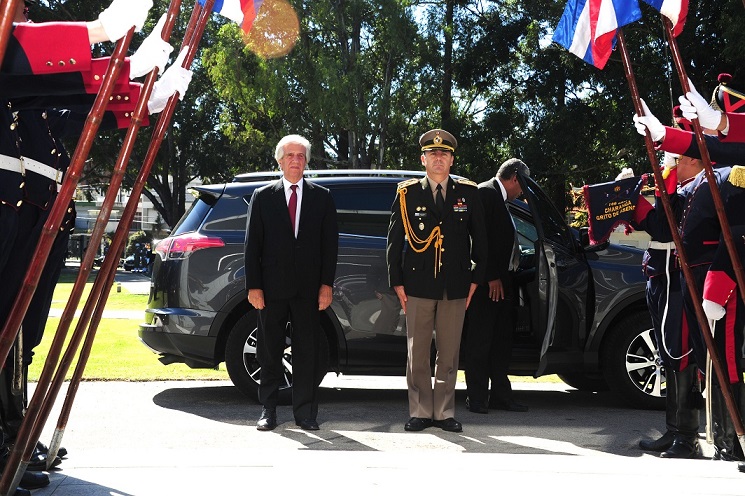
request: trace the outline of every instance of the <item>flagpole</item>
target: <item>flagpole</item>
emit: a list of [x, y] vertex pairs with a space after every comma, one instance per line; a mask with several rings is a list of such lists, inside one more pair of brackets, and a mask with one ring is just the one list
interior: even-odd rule
[[[660, 197], [680, 262], [685, 279], [691, 283], [688, 285], [697, 321], [710, 356], [713, 368], [719, 381], [727, 409], [731, 417], [741, 445], [745, 442], [743, 425], [733, 398], [733, 394], [713, 340], [708, 321], [703, 310], [700, 294], [688, 262], [669, 199], [655, 153], [654, 146], [648, 129], [644, 140], [654, 175], [656, 187], [660, 190]], [[637, 116], [643, 116], [644, 113], [636, 82], [622, 29], [620, 27], [617, 32], [618, 45], [621, 52], [624, 69], [630, 88], [633, 102]]]
[[[745, 274], [736, 248], [734, 244], [729, 223], [724, 208], [720, 192], [714, 175], [710, 157], [698, 118], [692, 120], [694, 132], [709, 185], [726, 247], [732, 263], [741, 299], [745, 302]], [[667, 17], [662, 15], [673, 59], [685, 95], [691, 90], [687, 75], [673, 31], [672, 24]]]

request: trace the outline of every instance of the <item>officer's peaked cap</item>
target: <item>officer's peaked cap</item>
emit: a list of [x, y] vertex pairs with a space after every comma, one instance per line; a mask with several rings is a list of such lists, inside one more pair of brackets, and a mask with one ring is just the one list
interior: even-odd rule
[[457, 139], [450, 133], [441, 129], [431, 129], [420, 136], [419, 141], [422, 152], [429, 150], [445, 150], [455, 152], [457, 145]]

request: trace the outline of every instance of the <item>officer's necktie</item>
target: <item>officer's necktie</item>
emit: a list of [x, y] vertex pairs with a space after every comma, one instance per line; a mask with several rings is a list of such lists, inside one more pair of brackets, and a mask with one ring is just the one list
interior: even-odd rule
[[436, 206], [439, 214], [443, 214], [444, 210], [444, 198], [442, 192], [442, 185], [438, 184], [436, 188]]
[[294, 235], [296, 231], [295, 228], [296, 219], [297, 201], [297, 190], [298, 186], [293, 184], [290, 187], [292, 191], [290, 197], [288, 204], [288, 209], [290, 217], [292, 227]]

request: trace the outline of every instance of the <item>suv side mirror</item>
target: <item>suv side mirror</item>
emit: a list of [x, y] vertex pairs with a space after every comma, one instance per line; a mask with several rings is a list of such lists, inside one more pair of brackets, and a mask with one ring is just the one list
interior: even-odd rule
[[579, 242], [581, 249], [586, 252], [590, 252], [601, 251], [607, 248], [611, 241], [607, 241], [593, 245], [590, 242], [589, 231], [589, 227], [581, 227], [579, 230]]

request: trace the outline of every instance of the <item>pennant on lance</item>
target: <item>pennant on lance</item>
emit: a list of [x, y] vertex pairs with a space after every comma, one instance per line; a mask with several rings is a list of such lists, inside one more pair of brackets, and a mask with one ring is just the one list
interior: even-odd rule
[[566, 48], [572, 53], [598, 68], [603, 69], [610, 56], [615, 43], [616, 31], [620, 27], [640, 19], [641, 15], [638, 4], [636, 0], [568, 0], [566, 7], [554, 34], [553, 40]]
[[[251, 29], [257, 14], [264, 0], [216, 0], [214, 4], [213, 11], [222, 15], [232, 20], [240, 25], [244, 33], [248, 33]], [[199, 0], [199, 4], [204, 6], [206, 0]]]
[[689, 0], [642, 0], [646, 3], [658, 11], [670, 20], [673, 26], [673, 34], [676, 38], [681, 33], [684, 27], [687, 15], [688, 6]]
[[583, 189], [585, 204], [588, 210], [589, 234], [591, 244], [598, 244], [606, 241], [615, 227], [622, 225], [628, 226], [633, 218], [634, 212], [644, 180], [643, 176], [629, 178], [611, 182], [592, 185], [585, 185]]

